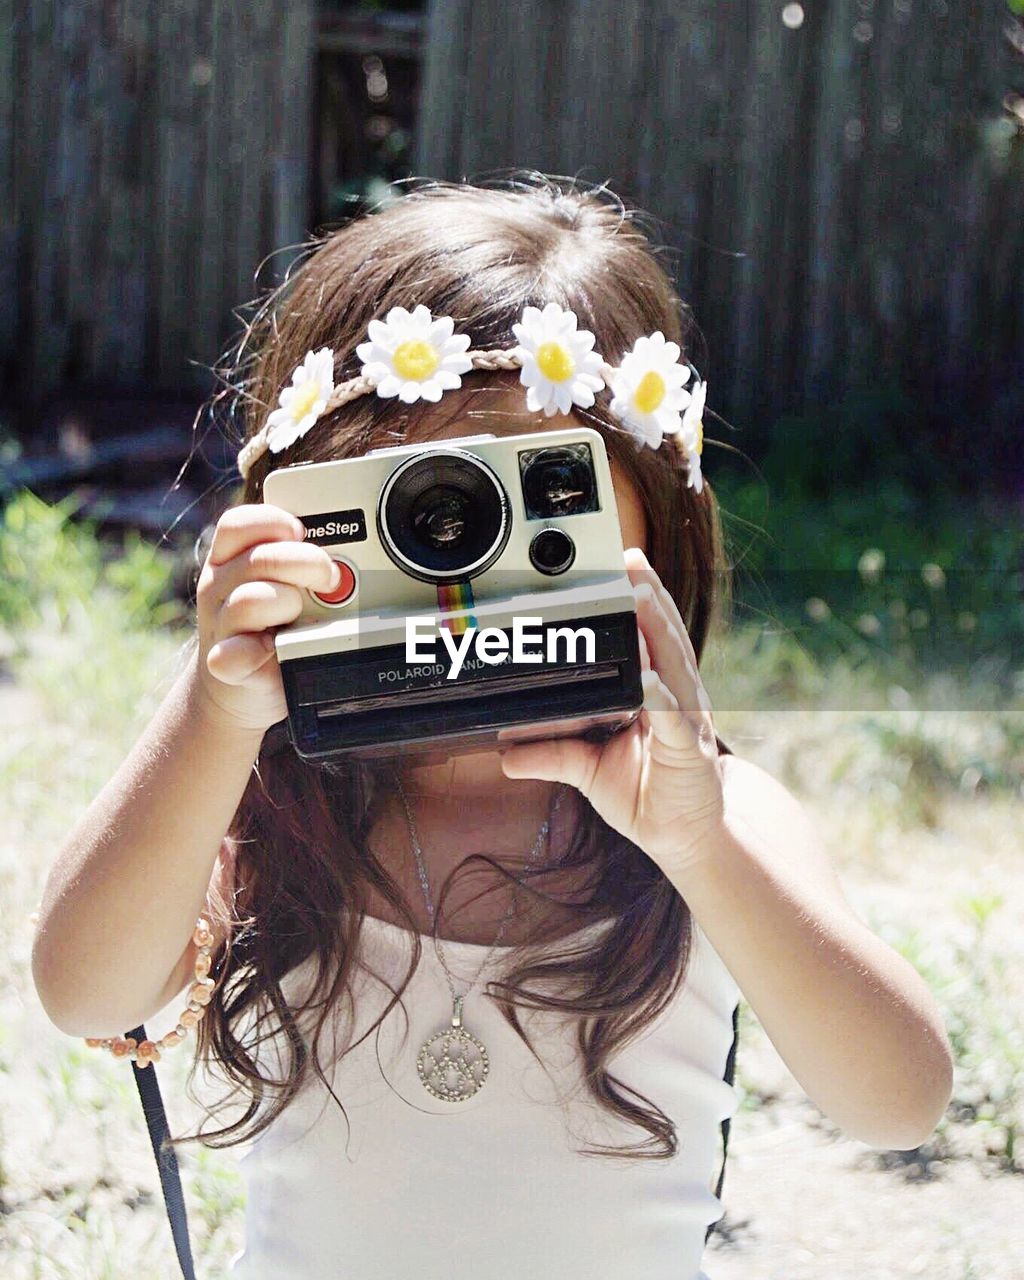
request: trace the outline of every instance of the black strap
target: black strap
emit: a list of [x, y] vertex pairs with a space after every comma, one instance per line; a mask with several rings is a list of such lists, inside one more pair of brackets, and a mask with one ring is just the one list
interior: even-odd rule
[[[732, 1014], [733, 1036], [723, 1077], [729, 1085], [733, 1084], [736, 1054], [738, 1046], [739, 1029], [738, 1025], [739, 1015], [739, 1003], [737, 1003]], [[715, 1195], [720, 1199], [724, 1180], [731, 1117], [726, 1117], [721, 1123], [722, 1145], [722, 1161]], [[732, 749], [716, 734], [716, 743], [720, 754], [735, 755]], [[705, 1244], [721, 1220], [721, 1216], [717, 1221], [708, 1225], [705, 1238]]]
[[[728, 1055], [724, 1075], [725, 1080], [729, 1085], [733, 1084], [734, 1074], [739, 1032], [738, 1024], [739, 1016], [739, 1002], [734, 1007], [732, 1016], [733, 1038]], [[722, 1145], [722, 1161], [715, 1195], [720, 1199], [724, 1181], [731, 1116], [726, 1118], [721, 1121]], [[724, 1215], [708, 1226], [705, 1238], [705, 1244], [718, 1224]]]
[[[163, 1143], [170, 1136], [154, 1063], [141, 1070], [133, 1059], [132, 1065], [145, 1116], [158, 1169], [168, 1218], [180, 1267], [185, 1280], [196, 1280], [189, 1239], [186, 1210], [175, 1149]], [[732, 1013], [733, 1037], [726, 1063], [724, 1079], [732, 1086], [738, 1042], [739, 1003]], [[723, 1188], [731, 1117], [725, 1117], [721, 1123], [723, 1146], [722, 1161], [715, 1194], [719, 1199]], [[142, 1024], [125, 1035], [140, 1043], [148, 1037]], [[705, 1237], [706, 1242], [722, 1218], [708, 1225]]]
[[[132, 1065], [156, 1160], [167, 1214], [178, 1259], [184, 1280], [196, 1280], [188, 1232], [186, 1208], [181, 1184], [176, 1152], [173, 1146], [164, 1144], [170, 1135], [154, 1063], [141, 1069], [133, 1059]], [[125, 1034], [140, 1043], [147, 1038], [144, 1024]]]

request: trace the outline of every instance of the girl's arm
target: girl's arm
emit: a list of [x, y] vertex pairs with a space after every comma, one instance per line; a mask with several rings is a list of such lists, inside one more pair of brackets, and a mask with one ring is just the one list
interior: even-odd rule
[[176, 993], [164, 994], [197, 918], [207, 908], [207, 891], [221, 844], [246, 785], [263, 733], [228, 723], [210, 713], [198, 691], [194, 659], [166, 697], [124, 762], [68, 837], [46, 881], [32, 953], [32, 972], [39, 997], [50, 1019], [66, 1034], [81, 1036], [120, 1035], [157, 1011]]
[[859, 920], [846, 900], [808, 816], [794, 796], [762, 769], [718, 753], [710, 701], [699, 677], [695, 652], [677, 607], [641, 551], [632, 548], [625, 554], [637, 595], [637, 613], [646, 661], [644, 712], [633, 725], [601, 744], [571, 739], [516, 745], [503, 754], [506, 775], [566, 782], [580, 790], [608, 822], [647, 853], [678, 890], [760, 1020], [770, 1039], [810, 1098], [848, 1135], [882, 1149], [911, 1149], [923, 1144], [943, 1115], [952, 1091], [952, 1052], [937, 1002], [914, 967]]
[[302, 587], [324, 592], [336, 586], [337, 568], [323, 549], [302, 541], [305, 531], [293, 515], [263, 503], [232, 508], [220, 519], [197, 588], [197, 644], [189, 662], [129, 754], [67, 838], [45, 884], [32, 951], [32, 975], [46, 1014], [65, 1033], [87, 1037], [120, 1035], [160, 1009], [186, 984], [174, 985], [191, 951], [190, 935], [216, 881], [215, 862], [245, 788], [265, 730], [287, 712], [272, 630], [294, 620], [302, 610]]
[[723, 758], [725, 811], [718, 839], [708, 840], [701, 860], [665, 861], [664, 869], [727, 966], [786, 1065], [814, 1104], [850, 1137], [879, 1149], [914, 1150], [927, 1140], [944, 1114], [952, 1092], [952, 1054], [937, 1002], [917, 970], [859, 920], [843, 894], [816, 829], [802, 805], [779, 781], [752, 763], [732, 756]]
[[[210, 946], [211, 956], [215, 958], [237, 922], [239, 913], [246, 911], [248, 900], [247, 886], [239, 882], [236, 870], [237, 846], [231, 838], [225, 836], [210, 881], [202, 915], [208, 923], [213, 940]], [[195, 981], [194, 967], [200, 950], [190, 937], [159, 1000], [158, 1008], [164, 1007]]]

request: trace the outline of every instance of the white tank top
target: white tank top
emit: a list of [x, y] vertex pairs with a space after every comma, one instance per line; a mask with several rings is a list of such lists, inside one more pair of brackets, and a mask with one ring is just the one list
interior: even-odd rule
[[[645, 1139], [646, 1131], [617, 1119], [586, 1095], [570, 1024], [563, 1015], [526, 1009], [519, 1013], [548, 1070], [539, 1064], [482, 989], [508, 952], [499, 946], [464, 1002], [463, 1023], [487, 1048], [491, 1071], [475, 1096], [455, 1103], [433, 1097], [420, 1083], [416, 1063], [420, 1045], [451, 1022], [451, 996], [430, 938], [424, 936], [420, 964], [402, 997], [409, 1017], [408, 1038], [401, 1006], [393, 1007], [381, 1027], [325, 1072], [348, 1115], [348, 1122], [315, 1074], [273, 1125], [259, 1135], [238, 1163], [247, 1188], [246, 1245], [230, 1262], [231, 1280], [353, 1280], [519, 1280], [528, 1275], [582, 1280], [709, 1280], [701, 1268], [706, 1228], [724, 1212], [713, 1191], [720, 1155], [720, 1121], [735, 1112], [739, 1093], [723, 1079], [739, 989], [696, 921], [688, 975], [668, 1008], [608, 1063], [611, 1073], [646, 1096], [676, 1122], [679, 1150], [672, 1159], [615, 1159], [578, 1153], [585, 1142], [623, 1145]], [[331, 1062], [332, 1024], [348, 1044], [355, 1009], [358, 1039], [391, 997], [371, 970], [398, 986], [411, 959], [411, 936], [399, 926], [367, 916], [352, 977], [353, 1001], [324, 1028], [320, 1062]], [[488, 952], [484, 945], [448, 942], [442, 946], [458, 992], [466, 990]], [[281, 987], [291, 1001], [313, 972], [311, 959], [285, 976]], [[604, 920], [570, 936], [577, 942], [612, 925]], [[280, 1072], [279, 1052], [271, 1040], [266, 1063]]]

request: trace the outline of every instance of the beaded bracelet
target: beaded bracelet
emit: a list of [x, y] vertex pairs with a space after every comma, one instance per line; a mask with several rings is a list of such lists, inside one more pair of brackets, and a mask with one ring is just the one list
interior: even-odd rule
[[160, 1048], [171, 1048], [185, 1038], [189, 1029], [196, 1026], [205, 1013], [217, 983], [208, 976], [212, 964], [211, 947], [213, 936], [208, 923], [203, 917], [199, 917], [191, 940], [199, 949], [194, 968], [195, 980], [189, 990], [189, 1004], [180, 1015], [176, 1027], [157, 1041], [147, 1039], [138, 1044], [134, 1037], [85, 1038], [86, 1045], [109, 1050], [114, 1057], [134, 1060], [139, 1069], [161, 1060]]

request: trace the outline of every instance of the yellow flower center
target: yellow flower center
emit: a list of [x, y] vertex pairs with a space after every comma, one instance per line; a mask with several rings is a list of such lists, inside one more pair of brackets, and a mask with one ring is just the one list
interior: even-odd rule
[[295, 422], [300, 422], [312, 409], [321, 394], [320, 384], [315, 380], [311, 380], [299, 388], [291, 403], [290, 409]]
[[703, 439], [703, 425], [702, 420], [697, 423], [697, 437], [696, 452], [700, 455], [702, 451]]
[[563, 382], [572, 377], [576, 366], [569, 353], [563, 345], [557, 342], [550, 341], [540, 344], [537, 350], [536, 359], [538, 367], [543, 375], [552, 382]]
[[651, 369], [641, 379], [634, 394], [634, 403], [637, 409], [644, 413], [652, 413], [657, 409], [664, 399], [666, 392], [665, 382], [659, 373]]
[[419, 339], [402, 342], [396, 349], [392, 358], [394, 370], [398, 376], [406, 380], [423, 381], [432, 376], [439, 366], [440, 360], [435, 348], [427, 341]]

